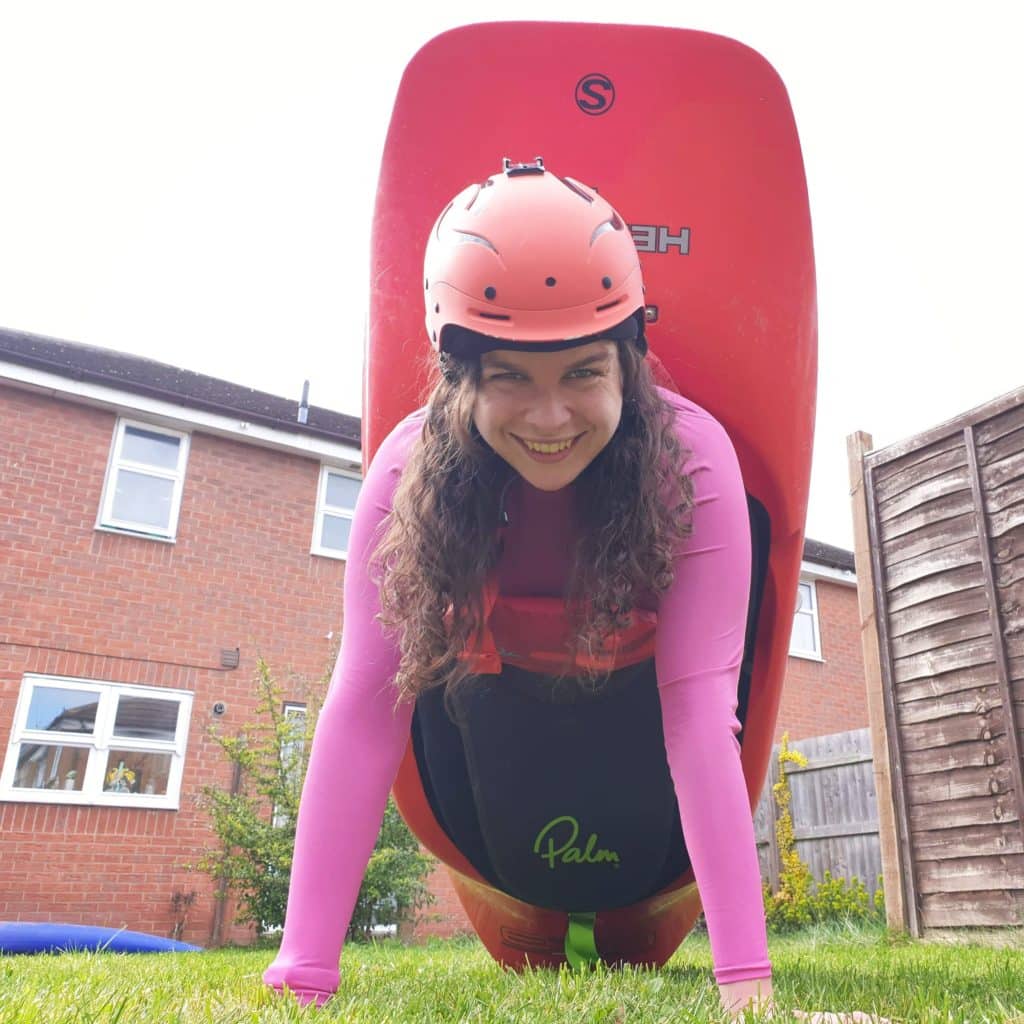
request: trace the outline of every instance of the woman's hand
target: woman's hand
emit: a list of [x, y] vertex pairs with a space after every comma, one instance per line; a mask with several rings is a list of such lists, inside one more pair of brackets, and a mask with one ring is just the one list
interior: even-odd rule
[[[800, 1010], [792, 1010], [793, 1018], [806, 1021], [810, 1024], [867, 1024], [893, 1024], [889, 1019], [858, 1011], [847, 1013], [838, 1013], [823, 1011], [808, 1012]], [[750, 1009], [761, 1015], [759, 1019], [764, 1020], [780, 1021], [784, 1018], [775, 1008], [773, 1003], [765, 1003], [757, 1007], [755, 1003], [750, 1005]], [[742, 1024], [745, 1019], [745, 1010], [733, 1011], [730, 1021], [734, 1024]]]
[[744, 1010], [749, 1007], [754, 1013], [771, 1011], [773, 1004], [772, 980], [770, 976], [718, 985], [722, 1008], [730, 1015], [730, 1021], [743, 1021]]
[[[796, 1009], [791, 1012], [794, 1019], [806, 1021], [810, 1024], [893, 1024], [889, 1019], [859, 1011], [837, 1013], [825, 1011], [808, 1012]], [[730, 1018], [731, 1024], [742, 1024], [745, 1020], [745, 1009], [750, 1008], [762, 1020], [782, 1021], [786, 1019], [775, 1007], [773, 1002], [759, 1002], [755, 1000], [742, 1009], [732, 1011]]]
[[[755, 1016], [759, 1014], [762, 1019], [780, 1021], [786, 1018], [774, 1007], [772, 979], [768, 977], [719, 985], [719, 991], [722, 1005], [728, 1014], [731, 1024], [742, 1024], [745, 1018], [745, 1010], [750, 1009]], [[809, 1024], [892, 1024], [889, 1019], [858, 1011], [839, 1013], [824, 1011], [814, 1011], [792, 1010], [793, 1018], [805, 1021]]]
[[807, 1020], [809, 1024], [855, 1024], [855, 1022], [865, 1022], [865, 1024], [892, 1024], [889, 1019], [858, 1011], [854, 1011], [850, 1013], [836, 1013], [823, 1011], [810, 1013], [800, 1010], [793, 1010], [794, 1017]]
[[[288, 988], [287, 994], [294, 997], [299, 1006], [304, 1008], [312, 1005], [316, 1008], [320, 1008], [333, 997], [334, 993], [311, 989], [292, 989]], [[286, 993], [280, 988], [270, 986], [272, 991], [282, 998], [286, 997]]]

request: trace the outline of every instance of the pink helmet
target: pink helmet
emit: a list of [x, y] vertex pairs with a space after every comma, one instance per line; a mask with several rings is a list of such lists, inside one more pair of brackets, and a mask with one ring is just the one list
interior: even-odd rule
[[643, 283], [638, 255], [628, 226], [606, 200], [590, 188], [571, 178], [562, 178], [545, 169], [539, 156], [533, 164], [513, 164], [505, 157], [504, 171], [461, 191], [442, 212], [429, 235], [424, 266], [427, 333], [435, 350], [450, 351], [454, 326], [501, 341], [520, 343], [562, 342], [608, 333], [628, 319], [636, 319], [636, 332], [642, 341]]

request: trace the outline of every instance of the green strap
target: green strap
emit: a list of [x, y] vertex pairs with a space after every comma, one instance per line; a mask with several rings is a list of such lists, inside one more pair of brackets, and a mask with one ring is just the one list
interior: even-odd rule
[[570, 912], [568, 916], [568, 925], [565, 938], [565, 956], [572, 969], [579, 970], [586, 966], [598, 963], [600, 959], [596, 946], [594, 935], [595, 912], [574, 913]]

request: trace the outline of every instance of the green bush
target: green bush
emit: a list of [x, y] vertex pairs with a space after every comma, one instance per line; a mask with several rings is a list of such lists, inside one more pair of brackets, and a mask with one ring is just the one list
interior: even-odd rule
[[418, 842], [405, 824], [393, 800], [389, 799], [377, 843], [368, 865], [348, 930], [348, 937], [358, 940], [370, 938], [373, 925], [396, 925], [410, 913], [434, 901], [425, 884], [424, 878], [434, 864], [434, 860], [421, 854]]
[[[225, 885], [226, 892], [238, 897], [239, 906], [235, 924], [255, 924], [257, 936], [284, 925], [300, 798], [316, 724], [329, 676], [302, 695], [306, 703], [305, 715], [285, 716], [282, 692], [262, 658], [257, 660], [256, 684], [259, 698], [256, 710], [257, 721], [234, 737], [221, 735], [213, 725], [208, 732], [234, 766], [236, 782], [231, 793], [211, 784], [203, 786], [199, 805], [208, 811], [219, 846], [205, 851], [196, 866]], [[435, 861], [422, 853], [389, 797], [381, 829], [360, 890], [348, 932], [350, 938], [368, 937], [374, 924], [396, 924], [404, 916], [433, 901], [424, 881]]]
[[792, 817], [789, 808], [791, 796], [786, 769], [787, 762], [807, 766], [807, 758], [797, 751], [789, 750], [787, 732], [783, 737], [779, 754], [780, 780], [773, 786], [773, 793], [779, 812], [776, 828], [781, 868], [779, 889], [774, 894], [767, 882], [762, 883], [766, 922], [769, 931], [778, 932], [790, 931], [809, 924], [839, 920], [849, 920], [875, 922], [886, 920], [880, 874], [873, 903], [862, 882], [855, 876], [850, 880], [835, 878], [826, 870], [822, 881], [816, 883], [807, 864], [797, 854]]

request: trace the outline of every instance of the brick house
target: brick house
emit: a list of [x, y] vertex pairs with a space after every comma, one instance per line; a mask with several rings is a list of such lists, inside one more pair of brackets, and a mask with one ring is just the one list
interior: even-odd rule
[[235, 910], [214, 899], [210, 877], [181, 869], [214, 839], [194, 802], [204, 782], [231, 788], [232, 767], [206, 731], [211, 722], [230, 735], [251, 719], [255, 659], [261, 653], [290, 694], [325, 676], [341, 625], [345, 543], [360, 475], [359, 420], [311, 406], [300, 424], [297, 403], [131, 356], [4, 331], [0, 333], [0, 867], [0, 919], [91, 923], [171, 935], [180, 918], [171, 909], [174, 893], [197, 893], [180, 938], [201, 945], [249, 939], [250, 931], [231, 925]]
[[852, 552], [811, 540], [805, 540], [797, 607], [774, 742], [779, 743], [784, 731], [794, 740], [867, 727], [868, 721], [860, 631], [860, 617]]
[[[252, 929], [233, 925], [234, 903], [220, 904], [209, 876], [184, 869], [214, 837], [195, 801], [203, 784], [232, 787], [232, 768], [206, 731], [211, 723], [230, 735], [252, 719], [256, 657], [264, 657], [298, 709], [308, 686], [322, 686], [340, 633], [346, 540], [360, 475], [359, 420], [134, 356], [0, 329], [0, 796], [0, 920], [84, 922], [170, 935], [204, 946], [251, 940]], [[852, 553], [807, 540], [796, 626], [777, 735], [788, 728], [792, 739], [867, 725]], [[438, 898], [427, 931], [445, 935], [467, 927], [440, 871], [431, 882]], [[174, 910], [173, 898], [196, 893], [187, 914]]]

